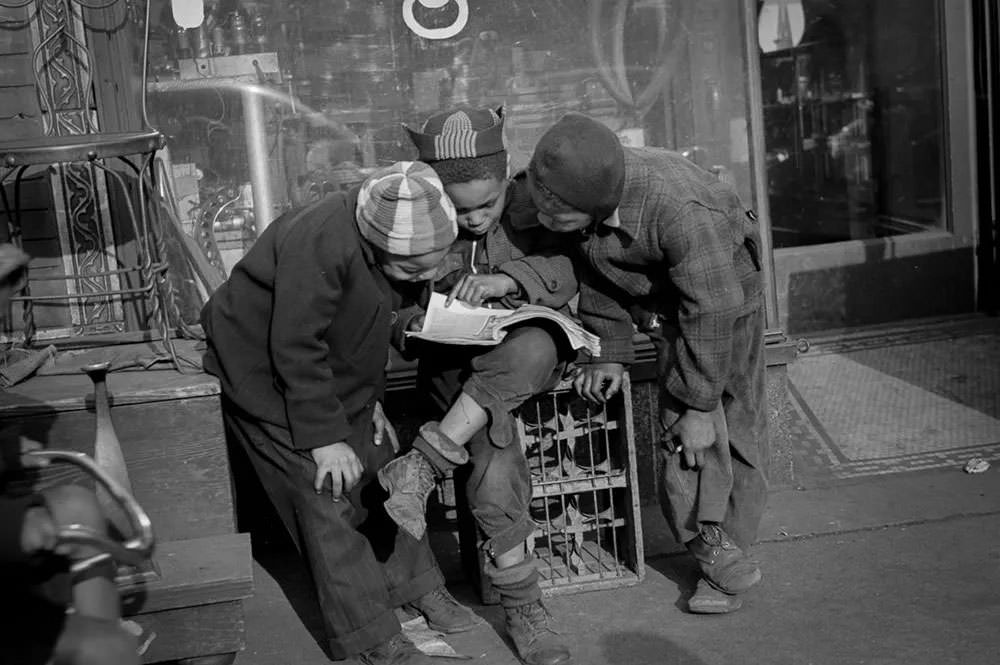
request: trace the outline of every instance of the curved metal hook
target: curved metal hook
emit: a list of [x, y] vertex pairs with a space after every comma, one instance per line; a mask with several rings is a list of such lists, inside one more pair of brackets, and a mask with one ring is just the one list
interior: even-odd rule
[[40, 450], [24, 453], [51, 462], [59, 462], [72, 464], [80, 468], [99, 482], [125, 513], [133, 529], [132, 538], [119, 542], [80, 524], [69, 524], [60, 529], [58, 535], [59, 544], [85, 545], [101, 550], [99, 554], [74, 562], [70, 570], [77, 574], [109, 559], [131, 565], [137, 565], [150, 557], [154, 546], [154, 537], [151, 521], [146, 513], [133, 496], [118, 484], [84, 453], [61, 450]]

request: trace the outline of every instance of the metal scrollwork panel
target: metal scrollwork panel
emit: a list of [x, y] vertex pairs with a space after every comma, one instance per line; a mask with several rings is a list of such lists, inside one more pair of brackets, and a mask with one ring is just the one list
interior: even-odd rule
[[[119, 289], [120, 279], [115, 275], [104, 274], [119, 267], [109, 208], [107, 183], [103, 173], [87, 163], [68, 163], [53, 166], [49, 171], [64, 272], [79, 277], [65, 281], [66, 293], [82, 297], [69, 303], [69, 315], [73, 334], [122, 331], [126, 325], [120, 301], [96, 294]], [[33, 50], [33, 65], [45, 132], [49, 136], [66, 136], [95, 133], [99, 130], [96, 113], [93, 109], [93, 62], [86, 44], [86, 33], [80, 6], [70, 0], [38, 0], [37, 11], [31, 23]]]

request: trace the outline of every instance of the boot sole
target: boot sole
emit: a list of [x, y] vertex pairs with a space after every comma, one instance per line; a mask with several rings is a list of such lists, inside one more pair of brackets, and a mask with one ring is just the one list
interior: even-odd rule
[[742, 608], [742, 599], [731, 597], [725, 602], [708, 603], [702, 604], [689, 602], [688, 607], [689, 612], [695, 614], [725, 614], [737, 611]]
[[726, 588], [716, 583], [707, 575], [703, 573], [703, 577], [710, 586], [718, 591], [728, 595], [735, 595], [743, 593], [749, 590], [758, 584], [759, 584], [762, 579], [762, 572], [758, 569], [755, 576], [751, 582], [740, 588], [734, 588], [732, 587]]

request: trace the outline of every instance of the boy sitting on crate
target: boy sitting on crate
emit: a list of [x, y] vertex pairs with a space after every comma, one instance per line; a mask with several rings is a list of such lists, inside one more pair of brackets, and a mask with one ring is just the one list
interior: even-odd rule
[[[11, 486], [23, 468], [32, 466], [35, 459], [25, 453], [37, 446], [16, 435], [4, 432], [0, 438], [0, 586], [3, 590], [0, 620], [5, 636], [0, 642], [0, 662], [27, 665], [47, 663], [70, 665], [139, 664], [136, 640], [120, 627], [120, 600], [115, 580], [115, 566], [110, 560], [80, 573], [72, 573], [69, 568], [71, 562], [96, 554], [87, 547], [59, 545], [58, 538], [59, 525], [81, 525], [100, 533], [107, 531], [107, 522], [93, 492], [82, 487], [67, 485], [52, 488], [39, 493], [14, 491]], [[5, 317], [12, 293], [22, 288], [28, 257], [12, 245], [4, 244], [0, 246], [0, 319]]]
[[675, 535], [698, 561], [703, 577], [688, 606], [692, 612], [718, 613], [736, 610], [742, 602], [738, 596], [761, 580], [760, 569], [743, 552], [754, 540], [766, 500], [765, 466], [770, 455], [766, 429], [763, 343], [764, 317], [758, 231], [753, 214], [745, 209], [733, 188], [676, 153], [658, 149], [624, 148], [614, 133], [601, 123], [579, 114], [567, 114], [540, 138], [528, 169], [529, 189], [543, 225], [576, 240], [581, 273], [579, 313], [585, 325], [602, 337], [600, 361], [585, 366], [574, 382], [580, 395], [604, 402], [620, 388], [624, 365], [633, 360], [633, 323], [649, 334], [657, 350], [664, 440], [660, 461], [662, 509]]
[[[424, 534], [426, 500], [437, 479], [461, 464], [472, 463], [466, 490], [472, 514], [487, 539], [482, 546], [489, 559], [484, 569], [505, 610], [507, 630], [521, 659], [530, 665], [556, 665], [570, 662], [569, 650], [549, 627], [534, 562], [526, 558], [525, 541], [534, 529], [528, 510], [531, 497], [530, 475], [525, 455], [517, 441], [511, 411], [533, 396], [554, 387], [573, 354], [559, 335], [531, 322], [513, 328], [500, 344], [491, 347], [446, 345], [413, 341], [404, 346], [401, 331], [421, 329], [424, 309], [415, 307], [400, 314], [396, 340], [405, 353], [419, 356], [418, 385], [442, 420], [424, 423], [411, 451], [383, 467], [378, 477], [391, 496], [385, 506], [395, 521], [417, 538]], [[528, 303], [564, 310], [578, 289], [571, 261], [559, 249], [563, 240], [540, 226], [521, 173], [508, 180], [502, 110], [465, 108], [433, 115], [419, 131], [407, 128], [420, 157], [437, 172], [457, 210], [460, 235], [430, 288], [474, 305], [493, 302], [510, 309]]]

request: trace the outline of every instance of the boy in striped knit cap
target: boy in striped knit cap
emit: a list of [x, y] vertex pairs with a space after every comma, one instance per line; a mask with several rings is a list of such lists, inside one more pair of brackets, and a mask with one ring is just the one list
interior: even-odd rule
[[375, 479], [377, 470], [394, 456], [394, 433], [381, 411], [386, 361], [395, 303], [389, 281], [418, 282], [431, 276], [457, 235], [455, 212], [437, 175], [420, 162], [401, 162], [373, 174], [359, 189], [333, 195], [304, 209], [290, 212], [271, 223], [205, 306], [201, 317], [208, 341], [204, 369], [220, 379], [227, 430], [235, 446], [244, 450], [287, 530], [310, 567], [333, 657], [340, 659], [356, 656], [365, 665], [430, 665], [431, 661], [403, 635], [395, 609], [407, 603], [422, 613], [432, 627], [447, 633], [467, 630], [479, 624], [477, 617], [450, 597], [426, 539], [416, 540], [396, 529], [382, 508], [385, 496]]
[[[402, 352], [419, 357], [418, 384], [441, 419], [423, 424], [410, 452], [385, 466], [378, 477], [391, 496], [385, 507], [398, 524], [418, 538], [424, 534], [426, 499], [438, 476], [468, 461], [469, 473], [466, 490], [473, 515], [487, 539], [482, 547], [490, 559], [484, 568], [505, 609], [507, 629], [522, 660], [530, 665], [561, 665], [572, 661], [568, 649], [549, 627], [534, 562], [526, 556], [525, 541], [534, 528], [528, 512], [531, 495], [530, 475], [525, 456], [515, 436], [511, 411], [527, 399], [554, 386], [572, 355], [559, 336], [533, 321], [512, 329], [501, 344], [491, 347], [453, 346], [410, 340]], [[540, 226], [522, 175], [507, 178], [507, 153], [503, 143], [503, 110], [463, 108], [431, 116], [419, 131], [406, 128], [422, 159], [436, 171], [458, 212], [459, 238], [439, 269], [430, 288], [471, 304], [493, 303], [510, 308], [529, 303], [565, 310], [578, 289], [571, 262], [559, 249], [564, 239]], [[416, 307], [401, 312], [396, 333], [401, 347], [404, 331], [421, 329], [424, 309]]]

